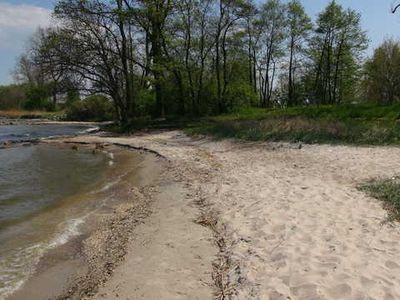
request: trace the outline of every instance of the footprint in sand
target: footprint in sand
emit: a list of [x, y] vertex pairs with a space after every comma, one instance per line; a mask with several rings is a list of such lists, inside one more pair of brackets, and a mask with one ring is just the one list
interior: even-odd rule
[[334, 299], [345, 299], [350, 296], [352, 292], [352, 288], [347, 284], [340, 284], [336, 286], [329, 289], [328, 290], [328, 295]]
[[392, 270], [397, 269], [399, 269], [400, 267], [397, 263], [389, 260], [390, 261], [386, 261], [385, 266], [390, 269]]

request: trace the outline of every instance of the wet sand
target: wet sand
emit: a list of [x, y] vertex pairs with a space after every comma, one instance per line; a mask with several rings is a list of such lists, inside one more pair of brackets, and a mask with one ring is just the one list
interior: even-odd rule
[[[142, 134], [130, 137], [107, 137], [96, 136], [72, 139], [90, 142], [103, 141], [150, 149], [163, 155], [178, 172], [176, 179], [184, 184], [188, 194], [187, 205], [191, 205], [199, 211], [197, 222], [207, 227], [219, 251], [213, 258], [211, 267], [208, 258], [202, 257], [197, 264], [187, 264], [182, 272], [187, 275], [185, 280], [175, 281], [179, 268], [155, 268], [157, 261], [135, 260], [139, 253], [130, 250], [125, 258], [135, 269], [122, 266], [116, 269], [115, 276], [105, 283], [96, 299], [116, 299], [116, 290], [130, 299], [150, 299], [154, 298], [175, 299], [211, 299], [186, 286], [194, 285], [205, 278], [206, 285], [211, 282], [200, 270], [196, 276], [191, 275], [202, 263], [207, 264], [213, 280], [210, 287], [218, 299], [329, 299], [400, 299], [400, 227], [398, 223], [392, 224], [386, 223], [387, 214], [381, 202], [366, 195], [358, 190], [356, 186], [374, 178], [386, 178], [398, 175], [400, 168], [400, 147], [362, 147], [319, 145], [294, 145], [282, 143], [239, 143], [232, 141], [215, 141], [205, 138], [191, 139], [177, 130]], [[177, 249], [174, 257], [166, 256], [164, 265], [180, 265], [175, 263], [182, 254]], [[179, 246], [179, 237], [172, 236], [167, 243]], [[138, 288], [134, 282], [147, 283], [148, 288]], [[150, 243], [150, 251], [155, 251], [157, 246]], [[142, 275], [140, 279], [135, 275], [138, 269]], [[151, 231], [147, 236], [151, 240], [153, 235]], [[193, 252], [202, 253], [199, 248]]]
[[[82, 234], [70, 240], [65, 244], [50, 250], [42, 257], [35, 272], [21, 288], [7, 298], [12, 300], [25, 299], [51, 299], [80, 298], [85, 295], [93, 294], [98, 284], [106, 279], [112, 271], [114, 267], [123, 257], [125, 253], [126, 244], [132, 230], [142, 219], [146, 218], [150, 211], [151, 193], [164, 167], [163, 162], [153, 155], [141, 154], [138, 162], [138, 153], [127, 150], [123, 150], [115, 146], [102, 146], [100, 151], [106, 151], [112, 155], [116, 152], [127, 156], [126, 163], [132, 165], [130, 173], [122, 177], [119, 183], [115, 178], [110, 178], [109, 183], [116, 182], [110, 189], [109, 193], [112, 197], [105, 204], [86, 220]], [[94, 144], [85, 146], [79, 145], [78, 152], [82, 147], [86, 150], [96, 149]], [[53, 141], [58, 147], [75, 147], [57, 141]]]
[[110, 223], [82, 244], [87, 252], [86, 261], [105, 259], [99, 241], [115, 244], [117, 249], [124, 249], [109, 270], [103, 266], [92, 268], [76, 282], [85, 289], [72, 289], [70, 294], [63, 294], [73, 299], [213, 299], [268, 299], [272, 300], [295, 299], [400, 299], [400, 225], [385, 223], [387, 214], [380, 202], [357, 190], [358, 185], [373, 178], [396, 176], [400, 169], [400, 147], [361, 147], [318, 145], [299, 146], [282, 143], [239, 143], [232, 141], [215, 141], [205, 138], [189, 138], [179, 131], [162, 131], [121, 137], [85, 136], [64, 140], [71, 143], [106, 143], [120, 145], [155, 154], [167, 164], [154, 188], [146, 198], [142, 218], [131, 217], [137, 209], [122, 210], [123, 221], [133, 226], [121, 236], [129, 236], [122, 244], [103, 236], [103, 231], [120, 232], [121, 228]]

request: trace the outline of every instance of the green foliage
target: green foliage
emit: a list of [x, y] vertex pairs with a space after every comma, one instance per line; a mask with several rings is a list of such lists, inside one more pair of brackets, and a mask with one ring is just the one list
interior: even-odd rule
[[318, 16], [315, 33], [311, 40], [311, 46], [309, 51], [311, 56], [311, 69], [306, 76], [311, 76], [312, 80], [308, 79], [309, 86], [307, 87], [308, 93], [311, 97], [313, 102], [321, 104], [331, 104], [347, 102], [354, 100], [354, 88], [358, 82], [360, 66], [361, 55], [367, 46], [368, 42], [366, 34], [361, 27], [361, 15], [355, 11], [350, 9], [346, 10], [334, 1], [331, 1], [324, 11]]
[[254, 106], [258, 105], [258, 95], [254, 92], [253, 88], [248, 83], [244, 82], [234, 82], [230, 87], [227, 93], [228, 102], [232, 103], [231, 108], [234, 111], [242, 108]]
[[35, 110], [54, 111], [55, 109], [54, 103], [49, 100], [50, 97], [49, 92], [49, 88], [44, 85], [35, 86], [37, 85], [33, 86], [29, 86], [27, 89], [26, 94], [28, 99], [24, 105], [25, 110]]
[[306, 13], [304, 8], [299, 0], [291, 0], [287, 6], [287, 17], [289, 36], [287, 43], [289, 50], [289, 59], [288, 74], [284, 75], [283, 93], [288, 96], [283, 98], [287, 106], [292, 106], [300, 104], [302, 102], [301, 95], [301, 91], [304, 86], [301, 82], [296, 70], [301, 70], [304, 60], [308, 43], [307, 42], [312, 29], [312, 23], [310, 18]]
[[69, 91], [68, 89], [66, 103], [65, 102], [66, 107], [68, 107], [72, 105], [74, 103], [78, 101], [80, 101], [80, 97], [79, 92], [77, 89], [70, 89]]
[[101, 95], [93, 95], [81, 101], [76, 101], [71, 104], [67, 109], [66, 113], [66, 117], [68, 120], [79, 121], [103, 121], [112, 120], [114, 117], [114, 109], [112, 104], [109, 99]]
[[26, 86], [24, 85], [10, 85], [6, 86], [0, 86], [0, 110], [15, 110], [22, 109], [24, 105], [27, 100], [26, 91]]
[[400, 177], [395, 177], [390, 179], [373, 181], [363, 185], [358, 188], [363, 191], [367, 192], [371, 196], [376, 198], [379, 200], [384, 201], [386, 207], [389, 211], [389, 216], [391, 220], [396, 220], [400, 221]]
[[368, 60], [365, 65], [365, 77], [362, 86], [364, 90], [364, 95], [368, 101], [382, 103], [392, 103], [400, 99], [400, 43], [393, 40], [386, 40], [380, 47], [375, 50], [373, 57]]
[[[39, 31], [34, 38], [30, 49], [20, 62], [19, 69], [20, 77], [34, 86], [47, 86], [51, 95], [68, 93], [67, 107], [71, 119], [94, 119], [103, 118], [100, 114], [106, 102], [94, 107], [100, 111], [91, 112], [90, 101], [78, 102], [79, 94], [75, 90], [80, 88], [107, 95], [112, 101], [119, 123], [127, 127], [139, 119], [146, 119], [150, 116], [158, 120], [179, 116], [199, 117], [238, 111], [245, 108], [258, 106], [269, 107], [297, 106], [306, 103], [330, 104], [352, 103], [358, 94], [357, 89], [360, 76], [361, 55], [367, 44], [366, 34], [361, 27], [360, 14], [352, 10], [347, 10], [332, 0], [319, 15], [314, 27], [300, 0], [234, 1], [193, 0], [183, 1], [95, 1], [61, 0], [56, 6], [54, 15], [61, 25], [52, 29]], [[30, 91], [29, 107], [39, 108], [46, 105], [47, 93], [40, 91]], [[253, 129], [250, 136], [262, 136]], [[106, 108], [104, 118], [108, 119], [110, 114]], [[305, 111], [304, 119], [312, 112]], [[283, 118], [289, 111], [283, 110]]]
[[209, 118], [208, 121], [193, 124], [191, 128], [187, 129], [190, 134], [208, 134], [220, 138], [235, 138], [247, 140], [276, 141], [282, 141], [312, 143], [367, 144], [400, 144], [400, 105], [390, 106], [362, 105], [340, 105], [336, 106], [324, 106], [296, 107], [284, 109], [272, 109], [268, 110], [248, 108], [235, 113]]
[[136, 100], [137, 101], [136, 106], [137, 112], [136, 110], [137, 115], [144, 116], [150, 114], [148, 113], [154, 110], [155, 102], [155, 95], [153, 91], [145, 90], [141, 90]]

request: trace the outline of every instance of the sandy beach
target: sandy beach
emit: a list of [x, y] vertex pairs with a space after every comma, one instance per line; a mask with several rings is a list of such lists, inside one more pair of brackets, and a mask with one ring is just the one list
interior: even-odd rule
[[[357, 190], [358, 185], [372, 178], [385, 178], [397, 175], [400, 167], [400, 149], [395, 147], [362, 147], [265, 143], [241, 143], [230, 141], [213, 141], [206, 138], [188, 138], [179, 130], [120, 137], [103, 135], [78, 137], [62, 140], [69, 143], [112, 144], [133, 148], [143, 152], [150, 152], [166, 164], [148, 205], [151, 212], [129, 231], [122, 258], [110, 269], [110, 276], [90, 281], [92, 275], [81, 276], [79, 283], [92, 282], [88, 289], [77, 289], [58, 298], [130, 299], [290, 299], [400, 299], [400, 225], [386, 223], [387, 213], [380, 202]], [[87, 242], [88, 248], [95, 247]], [[132, 210], [126, 216], [129, 220]]]

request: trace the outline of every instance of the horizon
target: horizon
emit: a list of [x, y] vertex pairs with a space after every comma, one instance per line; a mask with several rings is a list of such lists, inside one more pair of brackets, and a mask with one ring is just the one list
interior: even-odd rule
[[[5, 85], [13, 83], [12, 72], [18, 57], [22, 54], [28, 43], [30, 37], [38, 27], [46, 27], [51, 25], [51, 15], [56, 0], [14, 0], [0, 1], [0, 85]], [[361, 14], [362, 27], [367, 33], [369, 41], [369, 46], [365, 53], [369, 57], [377, 47], [386, 39], [390, 38], [399, 39], [399, 34], [397, 29], [400, 28], [400, 15], [392, 14], [391, 8], [395, 1], [391, 0], [384, 1], [368, 0], [361, 1], [357, 0], [335, 0], [345, 8], [350, 8], [355, 10]], [[315, 21], [317, 16], [326, 6], [332, 0], [300, 0], [305, 8], [308, 15]], [[259, 3], [263, 1], [256, 1]]]

